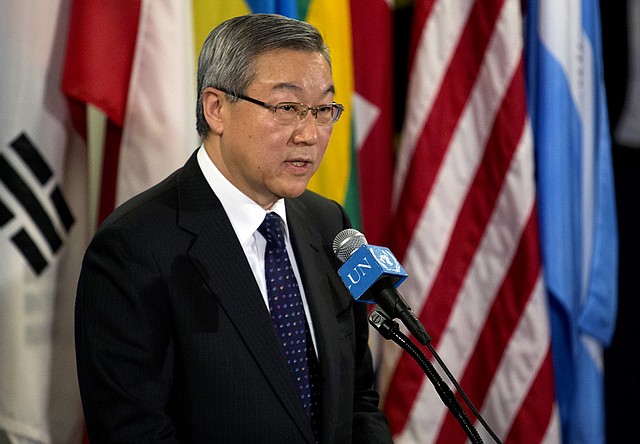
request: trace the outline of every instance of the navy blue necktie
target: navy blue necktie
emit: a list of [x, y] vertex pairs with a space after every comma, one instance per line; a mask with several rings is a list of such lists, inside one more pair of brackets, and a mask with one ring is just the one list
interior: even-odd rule
[[270, 314], [283, 347], [289, 368], [299, 392], [302, 403], [310, 418], [317, 442], [320, 421], [318, 365], [305, 315], [304, 308], [297, 281], [292, 268], [286, 248], [281, 218], [274, 212], [269, 212], [258, 229], [267, 242], [265, 254], [265, 273]]

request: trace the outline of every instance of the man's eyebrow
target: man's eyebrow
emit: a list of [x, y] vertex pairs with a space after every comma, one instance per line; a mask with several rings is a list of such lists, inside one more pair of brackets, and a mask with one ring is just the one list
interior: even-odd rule
[[302, 88], [294, 84], [286, 82], [282, 82], [277, 84], [272, 87], [272, 90], [276, 91], [281, 90], [288, 90], [297, 91], [295, 92], [301, 91]]
[[[302, 91], [302, 88], [292, 83], [287, 82], [283, 82], [277, 84], [271, 89], [275, 91], [282, 90], [288, 90], [298, 92]], [[331, 83], [326, 89], [324, 94], [335, 94], [335, 86]]]

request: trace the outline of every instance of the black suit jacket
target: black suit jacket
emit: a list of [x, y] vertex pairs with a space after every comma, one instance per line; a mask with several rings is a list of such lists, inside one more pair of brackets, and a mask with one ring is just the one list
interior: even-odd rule
[[[206, 181], [193, 154], [185, 166], [164, 181], [116, 209], [96, 233], [86, 253], [79, 282], [76, 304], [76, 341], [78, 374], [87, 428], [91, 442], [159, 442], [290, 443], [313, 442], [313, 434], [294, 385], [263, 298], [224, 209]], [[355, 303], [335, 272], [340, 265], [330, 248], [336, 234], [350, 224], [342, 208], [336, 203], [308, 191], [300, 197], [286, 200], [288, 225], [314, 325], [322, 377], [322, 443], [391, 442], [386, 420], [377, 407], [378, 395], [371, 387], [373, 378], [365, 304]]]

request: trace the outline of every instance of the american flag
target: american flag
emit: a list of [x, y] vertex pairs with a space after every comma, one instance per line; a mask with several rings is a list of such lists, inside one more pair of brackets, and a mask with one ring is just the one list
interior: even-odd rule
[[[525, 99], [522, 16], [520, 0], [417, 0], [414, 7], [406, 112], [395, 173], [394, 194], [393, 251], [410, 275], [399, 289], [433, 338], [433, 346], [496, 435], [505, 443], [560, 442], [558, 413], [555, 399], [549, 325], [538, 234], [532, 134]], [[378, 355], [380, 388], [384, 407], [397, 443], [465, 442], [467, 436], [412, 358], [390, 341], [375, 346]], [[494, 441], [476, 420], [476, 428], [486, 442]], [[467, 410], [470, 420], [476, 418]]]

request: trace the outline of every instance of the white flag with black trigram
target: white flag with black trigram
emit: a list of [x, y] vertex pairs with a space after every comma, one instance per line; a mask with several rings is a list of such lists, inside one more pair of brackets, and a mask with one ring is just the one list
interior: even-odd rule
[[59, 86], [64, 59], [70, 0], [50, 0], [37, 5], [21, 0], [9, 0], [5, 7], [10, 13], [0, 14], [0, 191], [0, 443], [63, 443], [80, 442], [83, 424], [75, 374], [73, 335], [73, 306], [79, 265], [88, 237], [87, 209], [86, 150], [80, 138], [72, 132], [65, 99]]

